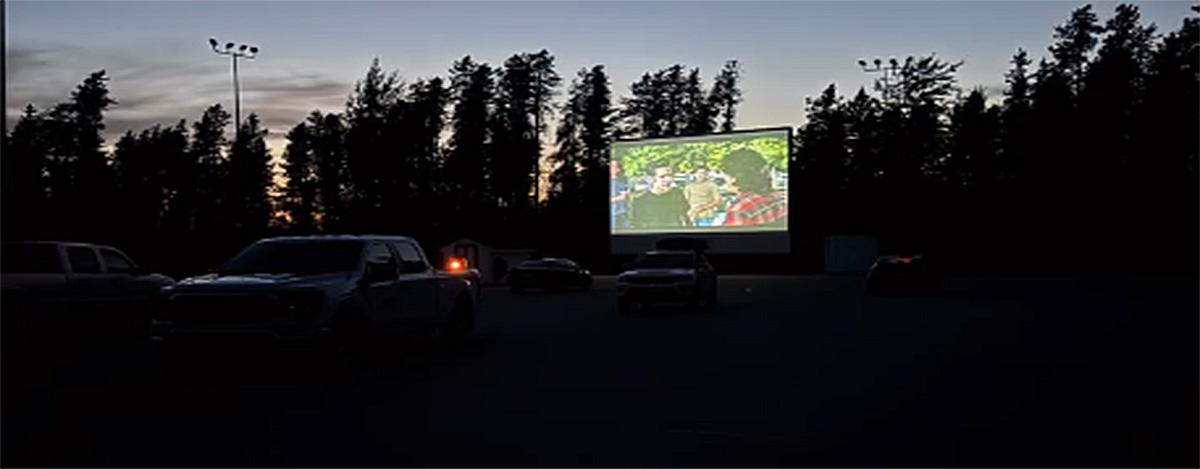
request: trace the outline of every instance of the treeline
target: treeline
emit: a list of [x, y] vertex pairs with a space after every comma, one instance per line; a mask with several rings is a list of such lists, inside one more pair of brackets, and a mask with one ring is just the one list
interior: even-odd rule
[[[4, 143], [4, 239], [70, 239], [118, 245], [147, 262], [162, 260], [172, 263], [161, 268], [189, 273], [208, 267], [247, 243], [267, 235], [329, 233], [393, 233], [414, 236], [431, 248], [464, 235], [492, 243], [540, 247], [547, 252], [582, 248], [597, 253], [607, 250], [606, 200], [608, 144], [616, 136], [682, 135], [732, 129], [739, 96], [737, 63], [731, 60], [707, 88], [698, 70], [675, 65], [641, 78], [624, 106], [614, 104], [609, 79], [602, 64], [577, 71], [560, 99], [562, 81], [549, 51], [515, 54], [497, 67], [466, 57], [453, 63], [448, 76], [404, 82], [396, 72], [386, 73], [376, 60], [354, 88], [341, 112], [315, 111], [288, 131], [281, 166], [272, 162], [258, 116], [252, 113], [229, 141], [225, 137], [231, 116], [219, 105], [210, 106], [198, 120], [125, 133], [109, 155], [103, 151], [104, 113], [118, 102], [109, 96], [104, 70], [91, 74], [65, 102], [43, 112], [30, 105]], [[533, 190], [539, 161], [544, 154], [553, 167], [546, 175], [551, 196], [537, 200]], [[551, 136], [546, 123], [554, 119], [559, 124]]]
[[[698, 69], [675, 65], [643, 75], [616, 99], [603, 65], [583, 68], [565, 84], [549, 51], [516, 54], [496, 66], [465, 57], [453, 63], [446, 75], [407, 82], [373, 62], [340, 111], [316, 110], [289, 130], [281, 168], [272, 163], [258, 116], [251, 114], [227, 141], [230, 114], [215, 104], [197, 120], [125, 133], [109, 154], [104, 151], [104, 113], [117, 102], [109, 96], [103, 70], [87, 77], [65, 102], [45, 111], [29, 106], [3, 145], [3, 239], [36, 238], [75, 239], [116, 244], [144, 261], [184, 275], [211, 266], [251, 240], [272, 234], [393, 233], [414, 236], [430, 248], [462, 236], [600, 262], [608, 251], [607, 150], [613, 138], [692, 135], [733, 130], [741, 96], [739, 63], [730, 60], [707, 84]], [[833, 84], [805, 105], [806, 123], [797, 129], [790, 181], [794, 262], [771, 263], [801, 270], [820, 269], [822, 236], [841, 232], [879, 235], [886, 251], [918, 251], [940, 256], [961, 271], [1088, 271], [1145, 269], [1195, 274], [1197, 255], [1197, 153], [1200, 21], [1189, 16], [1178, 30], [1165, 34], [1142, 22], [1136, 6], [1122, 5], [1103, 23], [1087, 5], [1054, 30], [1049, 55], [1036, 63], [1025, 50], [1015, 51], [1002, 98], [994, 101], [980, 89], [961, 90], [954, 75], [962, 64], [931, 55], [900, 60], [893, 76], [846, 98]], [[550, 161], [547, 200], [535, 198], [536, 166], [542, 154]]]
[[862, 89], [847, 99], [832, 84], [818, 97], [807, 102], [807, 123], [799, 129], [792, 203], [802, 232], [819, 238], [823, 234], [857, 232], [880, 235], [885, 250], [934, 253], [954, 270], [966, 273], [1086, 273], [1197, 274], [1198, 172], [1200, 21], [1190, 16], [1178, 30], [1161, 36], [1154, 25], [1143, 25], [1137, 6], [1122, 5], [1103, 23], [1089, 5], [1074, 10], [1066, 22], [1055, 28], [1048, 56], [1037, 61], [1020, 48], [1012, 57], [1002, 98], [991, 102], [982, 89], [960, 90], [953, 75], [960, 65], [931, 56], [902, 59], [892, 80], [875, 83], [876, 96]]

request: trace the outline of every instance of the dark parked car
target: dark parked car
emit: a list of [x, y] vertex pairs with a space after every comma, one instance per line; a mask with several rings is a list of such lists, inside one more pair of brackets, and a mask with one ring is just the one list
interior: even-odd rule
[[943, 287], [942, 275], [928, 259], [919, 255], [908, 256], [888, 255], [879, 257], [869, 270], [867, 277], [867, 293], [872, 296], [901, 295], [936, 295], [941, 294]]
[[553, 258], [543, 258], [523, 262], [508, 273], [508, 283], [511, 290], [515, 293], [519, 293], [529, 289], [546, 289], [550, 290], [573, 289], [589, 290], [592, 283], [592, 277], [590, 272], [569, 259]]

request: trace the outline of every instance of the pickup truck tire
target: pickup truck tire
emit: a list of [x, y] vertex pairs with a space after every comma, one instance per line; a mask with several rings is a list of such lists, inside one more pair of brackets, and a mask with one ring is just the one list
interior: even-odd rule
[[442, 335], [448, 343], [455, 344], [462, 344], [471, 341], [474, 337], [476, 325], [476, 317], [473, 304], [469, 298], [461, 297], [456, 300], [453, 308], [449, 322], [444, 326]]

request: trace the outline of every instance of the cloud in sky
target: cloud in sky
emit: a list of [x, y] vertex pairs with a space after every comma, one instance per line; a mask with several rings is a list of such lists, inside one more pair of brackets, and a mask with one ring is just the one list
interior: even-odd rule
[[[106, 117], [106, 140], [111, 143], [128, 130], [139, 131], [157, 124], [173, 125], [183, 118], [190, 123], [198, 118], [208, 106], [219, 103], [233, 113], [233, 92], [230, 62], [217, 57], [203, 61], [189, 60], [167, 53], [131, 53], [127, 51], [107, 51], [69, 44], [18, 45], [8, 50], [8, 112], [10, 129], [27, 103], [43, 110], [68, 100], [71, 92], [92, 72], [103, 69], [108, 73], [110, 94], [118, 103], [111, 107]], [[296, 64], [277, 61], [264, 65], [243, 59], [240, 68], [243, 117], [257, 112], [270, 133], [269, 139], [273, 152], [280, 153], [286, 131], [315, 109], [327, 112], [340, 110], [353, 86], [353, 82], [314, 72], [298, 73]]]

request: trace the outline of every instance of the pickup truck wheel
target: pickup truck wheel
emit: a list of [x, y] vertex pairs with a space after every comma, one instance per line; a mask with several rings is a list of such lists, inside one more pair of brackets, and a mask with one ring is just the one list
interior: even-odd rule
[[475, 312], [470, 300], [460, 298], [456, 302], [452, 311], [450, 321], [444, 327], [442, 335], [447, 342], [454, 344], [460, 344], [468, 342], [474, 337], [476, 322]]

